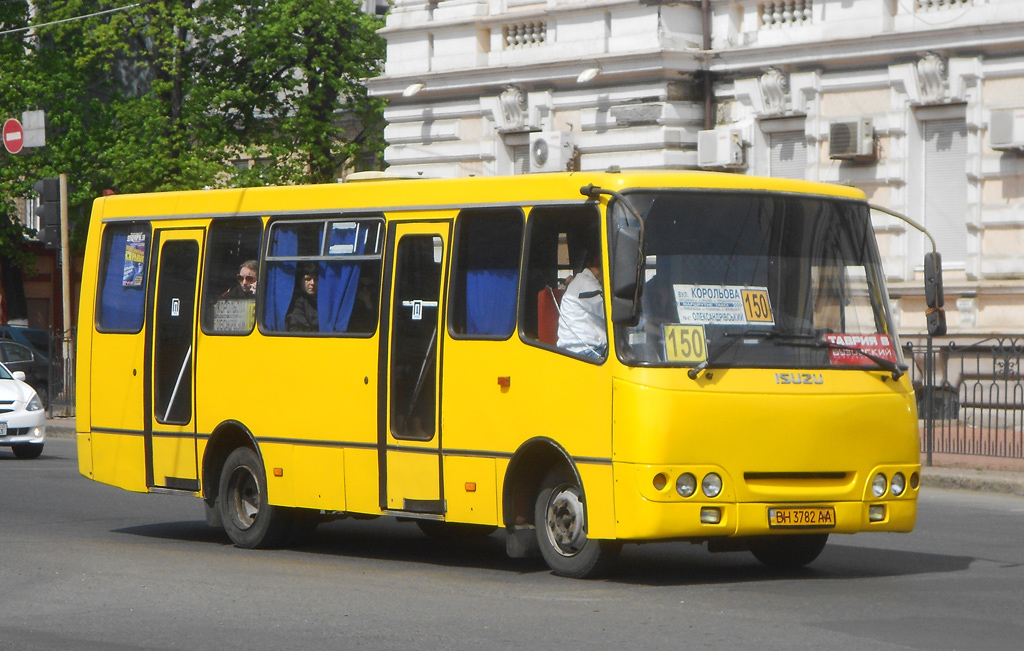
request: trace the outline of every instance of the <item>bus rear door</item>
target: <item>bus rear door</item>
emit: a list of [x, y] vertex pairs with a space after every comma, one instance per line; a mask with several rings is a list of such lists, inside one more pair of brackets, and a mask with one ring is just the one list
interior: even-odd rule
[[440, 388], [439, 349], [443, 309], [442, 287], [450, 225], [446, 223], [393, 224], [389, 236], [390, 305], [388, 310], [389, 320], [380, 376], [387, 379], [383, 389], [385, 425], [381, 434], [382, 509], [442, 515], [444, 506], [441, 484], [439, 392]]
[[150, 318], [146, 360], [147, 395], [146, 424], [147, 483], [149, 487], [199, 491], [196, 442], [194, 395], [195, 326], [198, 281], [204, 230], [200, 229], [157, 230], [154, 238], [157, 256], [155, 263], [157, 271], [149, 299]]

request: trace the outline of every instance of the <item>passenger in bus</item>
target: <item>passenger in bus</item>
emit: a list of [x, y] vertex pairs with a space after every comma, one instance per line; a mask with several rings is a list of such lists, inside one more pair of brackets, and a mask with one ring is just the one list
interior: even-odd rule
[[574, 276], [563, 295], [560, 306], [557, 345], [570, 352], [603, 359], [607, 349], [607, 339], [602, 284], [602, 269], [599, 249], [597, 253], [589, 254], [584, 269]]
[[290, 306], [285, 317], [286, 330], [298, 332], [319, 332], [317, 300], [318, 264], [310, 262], [301, 262], [297, 267], [296, 282], [297, 286]]
[[258, 277], [258, 261], [254, 260], [249, 260], [242, 263], [236, 277], [237, 283], [220, 296], [223, 298], [241, 299], [239, 298], [253, 299], [255, 296]]

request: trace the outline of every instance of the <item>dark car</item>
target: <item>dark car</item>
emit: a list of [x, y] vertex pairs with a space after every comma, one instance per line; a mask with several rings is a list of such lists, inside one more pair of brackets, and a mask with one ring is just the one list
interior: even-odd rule
[[[44, 406], [48, 406], [51, 394], [50, 379], [50, 362], [46, 357], [28, 346], [12, 341], [0, 339], [0, 359], [10, 371], [22, 371], [26, 374], [25, 380], [38, 394]], [[55, 391], [59, 391], [60, 374], [55, 374], [55, 380], [58, 385], [53, 386]]]
[[22, 326], [0, 325], [0, 339], [11, 340], [30, 347], [36, 352], [47, 358], [50, 354], [50, 335], [45, 329], [33, 328]]

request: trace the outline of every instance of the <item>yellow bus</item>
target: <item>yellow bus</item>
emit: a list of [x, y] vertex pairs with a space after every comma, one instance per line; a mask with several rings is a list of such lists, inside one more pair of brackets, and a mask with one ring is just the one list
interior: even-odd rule
[[706, 542], [711, 551], [746, 550], [770, 566], [803, 566], [819, 556], [829, 535], [870, 531], [909, 532], [915, 524], [920, 471], [916, 407], [888, 304], [884, 275], [864, 195], [851, 187], [703, 172], [612, 172], [434, 180], [378, 180], [329, 185], [179, 192], [102, 197], [93, 206], [82, 285], [78, 344], [77, 433], [80, 472], [88, 478], [132, 491], [189, 495], [204, 500], [208, 523], [220, 525], [240, 548], [272, 547], [328, 518], [394, 516], [415, 520], [427, 535], [478, 535], [504, 529], [510, 556], [541, 555], [557, 575], [591, 577], [608, 569], [623, 544], [667, 540]]

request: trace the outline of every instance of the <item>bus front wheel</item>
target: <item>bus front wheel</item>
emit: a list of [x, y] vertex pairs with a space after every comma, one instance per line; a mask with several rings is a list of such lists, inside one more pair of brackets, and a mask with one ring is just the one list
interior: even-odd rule
[[581, 489], [572, 473], [564, 467], [550, 471], [543, 481], [535, 505], [535, 520], [536, 532], [541, 553], [546, 563], [555, 574], [571, 578], [593, 578], [608, 572], [618, 555], [621, 545], [614, 541], [590, 539], [587, 534], [586, 510]]
[[769, 567], [776, 569], [794, 569], [806, 566], [817, 558], [825, 548], [828, 538], [828, 534], [807, 534], [801, 535], [762, 537], [751, 539], [748, 544], [750, 550], [757, 560]]
[[234, 544], [242, 548], [271, 548], [279, 546], [289, 533], [290, 525], [286, 510], [269, 504], [265, 471], [257, 454], [249, 448], [238, 448], [231, 453], [226, 460], [220, 476], [218, 500], [223, 527]]

